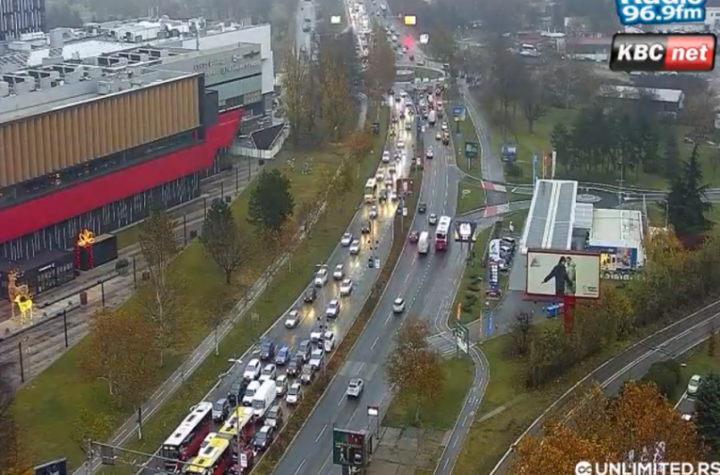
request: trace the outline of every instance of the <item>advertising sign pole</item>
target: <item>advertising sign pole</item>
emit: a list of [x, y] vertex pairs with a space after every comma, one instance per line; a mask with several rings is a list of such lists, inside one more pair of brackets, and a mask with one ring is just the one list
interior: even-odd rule
[[533, 156], [532, 169], [532, 183], [534, 189], [535, 185], [537, 178], [538, 157], [539, 156], [535, 152]]

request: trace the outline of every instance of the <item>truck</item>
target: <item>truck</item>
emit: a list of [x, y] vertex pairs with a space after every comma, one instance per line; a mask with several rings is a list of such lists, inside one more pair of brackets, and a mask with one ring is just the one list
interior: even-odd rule
[[423, 231], [419, 237], [417, 246], [419, 254], [423, 255], [428, 253], [430, 248], [430, 237], [428, 231]]
[[428, 115], [428, 122], [431, 127], [434, 127], [437, 119], [437, 114], [435, 109], [431, 109]]

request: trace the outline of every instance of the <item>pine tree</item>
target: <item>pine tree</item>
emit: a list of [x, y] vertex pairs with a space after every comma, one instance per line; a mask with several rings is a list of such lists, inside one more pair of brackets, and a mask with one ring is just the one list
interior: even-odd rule
[[665, 145], [665, 152], [663, 158], [663, 174], [668, 180], [672, 180], [680, 173], [681, 163], [679, 147], [676, 134], [674, 133], [668, 133]]
[[667, 215], [667, 221], [674, 226], [677, 236], [698, 234], [711, 229], [712, 223], [705, 216], [712, 208], [712, 204], [706, 200], [707, 185], [703, 183], [703, 176], [698, 155], [697, 145], [688, 160], [682, 163], [682, 170], [672, 179], [671, 189], [664, 203]]

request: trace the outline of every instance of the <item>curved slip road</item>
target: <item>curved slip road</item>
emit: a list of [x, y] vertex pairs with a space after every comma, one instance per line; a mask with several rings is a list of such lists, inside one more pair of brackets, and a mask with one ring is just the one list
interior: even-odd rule
[[[594, 382], [598, 382], [607, 394], [616, 394], [626, 380], [633, 379], [641, 379], [653, 363], [681, 355], [707, 338], [710, 332], [720, 324], [720, 300], [674, 323], [633, 345], [620, 354], [604, 363], [572, 387], [538, 417], [513, 445], [517, 445], [523, 437], [529, 434], [534, 435], [540, 434], [542, 425], [546, 417], [571, 401], [577, 391], [582, 391]], [[490, 474], [497, 475], [507, 472], [513, 460], [511, 447]]]

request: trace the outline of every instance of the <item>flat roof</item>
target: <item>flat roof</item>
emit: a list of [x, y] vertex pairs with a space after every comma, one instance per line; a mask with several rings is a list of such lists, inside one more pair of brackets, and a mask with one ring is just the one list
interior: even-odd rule
[[543, 179], [536, 182], [527, 222], [525, 227], [521, 244], [523, 253], [527, 253], [527, 248], [569, 250], [571, 246], [573, 228], [575, 217], [575, 205], [579, 182], [567, 180], [547, 180]]
[[682, 99], [684, 95], [683, 90], [673, 89], [651, 88], [630, 86], [612, 85], [605, 85], [600, 87], [599, 95], [605, 97], [623, 99], [639, 99], [643, 93], [651, 96], [654, 101], [668, 103], [679, 103]]
[[595, 209], [593, 216], [593, 225], [590, 234], [589, 245], [601, 247], [617, 247], [636, 248], [641, 244], [644, 236], [642, 211], [636, 210], [611, 209]]

